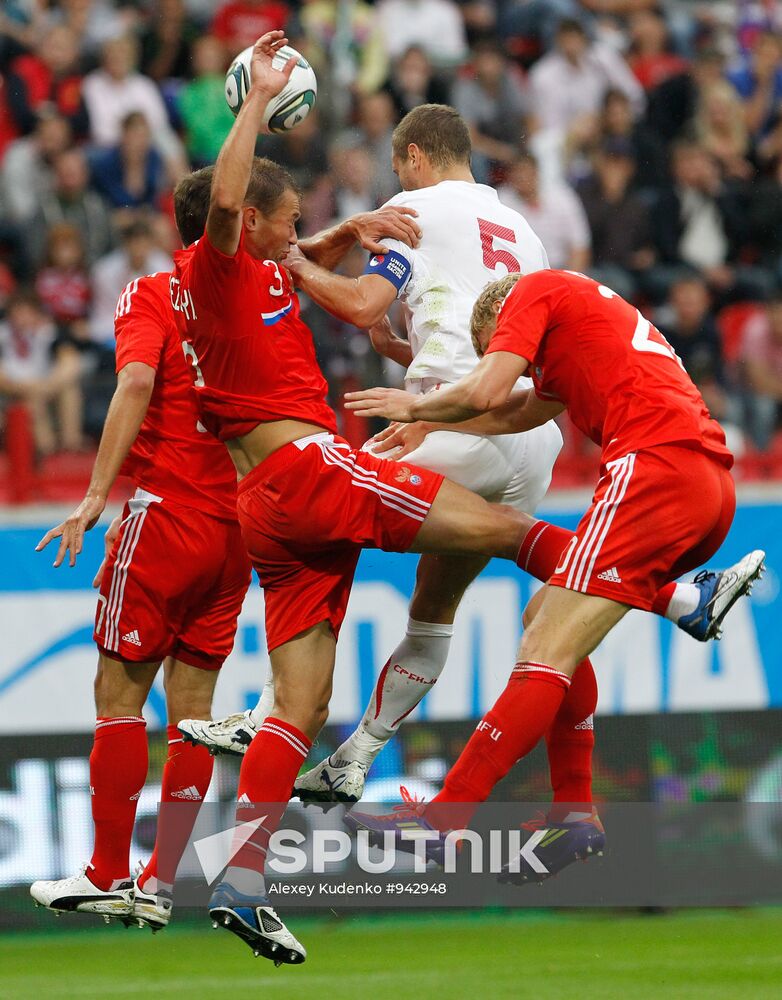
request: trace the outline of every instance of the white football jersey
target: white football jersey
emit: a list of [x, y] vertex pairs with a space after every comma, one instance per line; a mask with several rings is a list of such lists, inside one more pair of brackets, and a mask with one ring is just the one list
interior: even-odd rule
[[414, 207], [423, 238], [415, 250], [396, 240], [382, 240], [396, 260], [371, 259], [366, 271], [385, 274], [398, 288], [398, 297], [404, 305], [408, 336], [414, 357], [405, 377], [413, 390], [421, 378], [453, 383], [471, 371], [478, 362], [472, 343], [469, 326], [473, 304], [486, 285], [510, 272], [529, 273], [549, 267], [544, 247], [523, 216], [502, 204], [493, 188], [481, 184], [448, 180], [420, 190], [401, 192], [386, 204]]

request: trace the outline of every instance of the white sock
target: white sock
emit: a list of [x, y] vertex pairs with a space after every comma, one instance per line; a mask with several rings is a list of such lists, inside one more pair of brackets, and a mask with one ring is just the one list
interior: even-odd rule
[[225, 882], [242, 894], [254, 899], [259, 899], [266, 896], [265, 878], [261, 872], [251, 869], [231, 865], [225, 872], [221, 881]]
[[665, 617], [673, 622], [677, 622], [682, 617], [693, 613], [700, 602], [701, 592], [698, 586], [692, 583], [676, 583], [674, 594], [665, 612]]
[[417, 705], [438, 679], [445, 665], [453, 632], [453, 624], [425, 623], [409, 619], [405, 637], [395, 649], [381, 673], [371, 700], [356, 730], [332, 755], [333, 760], [358, 761], [369, 767], [386, 744], [391, 739], [403, 720]]
[[271, 714], [274, 704], [274, 685], [273, 676], [270, 670], [259, 700], [257, 704], [250, 712], [250, 716], [256, 728], [259, 728], [267, 716]]

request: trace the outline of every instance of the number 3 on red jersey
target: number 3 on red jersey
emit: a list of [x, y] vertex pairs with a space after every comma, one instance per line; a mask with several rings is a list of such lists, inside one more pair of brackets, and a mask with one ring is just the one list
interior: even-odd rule
[[495, 239], [514, 244], [517, 244], [516, 235], [512, 229], [484, 219], [477, 219], [481, 242], [484, 265], [491, 270], [495, 270], [499, 264], [503, 264], [507, 269], [507, 273], [516, 273], [521, 271], [521, 265], [514, 255], [507, 249], [495, 247]]

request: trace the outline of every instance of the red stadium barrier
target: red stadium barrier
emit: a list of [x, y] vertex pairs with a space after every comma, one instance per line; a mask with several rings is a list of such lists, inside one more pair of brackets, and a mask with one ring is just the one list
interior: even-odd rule
[[5, 426], [6, 449], [8, 461], [8, 493], [10, 502], [16, 504], [28, 503], [33, 497], [35, 482], [35, 447], [31, 417], [28, 409], [23, 403], [14, 403], [7, 408]]

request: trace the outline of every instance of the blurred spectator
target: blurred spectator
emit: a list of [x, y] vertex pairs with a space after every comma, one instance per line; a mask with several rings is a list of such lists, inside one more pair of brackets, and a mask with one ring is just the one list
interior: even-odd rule
[[630, 19], [629, 30], [631, 44], [628, 59], [628, 64], [636, 77], [646, 91], [652, 90], [670, 78], [686, 72], [688, 65], [685, 59], [673, 52], [665, 18], [659, 9], [651, 8], [638, 12]]
[[729, 436], [729, 447], [740, 451], [740, 433], [737, 428], [738, 405], [727, 391], [720, 335], [711, 308], [710, 294], [706, 282], [694, 275], [675, 282], [671, 287], [667, 321], [659, 324], [660, 329], [681, 360], [684, 367], [701, 393], [712, 416], [721, 423]]
[[654, 210], [655, 240], [661, 260], [669, 265], [686, 266], [702, 271], [715, 289], [726, 290], [734, 284], [735, 276], [730, 265], [740, 244], [743, 220], [742, 206], [735, 190], [723, 183], [715, 160], [699, 143], [682, 139], [672, 148], [672, 183], [663, 189]]
[[59, 328], [65, 329], [69, 335], [78, 339], [84, 339], [87, 332], [86, 324], [91, 304], [91, 289], [83, 239], [78, 229], [65, 222], [52, 227], [48, 234], [44, 265], [37, 275], [35, 286], [36, 293], [43, 307]]
[[464, 22], [457, 4], [449, 0], [380, 0], [377, 7], [388, 54], [392, 60], [397, 60], [410, 46], [417, 46], [423, 49], [437, 68], [454, 67], [462, 63], [468, 54]]
[[430, 59], [424, 49], [419, 46], [410, 46], [392, 66], [391, 75], [387, 85], [387, 89], [393, 100], [399, 120], [413, 108], [426, 103], [449, 103], [450, 99], [449, 89], [443, 80], [436, 75]]
[[191, 75], [192, 47], [198, 34], [196, 27], [188, 18], [184, 0], [158, 0], [152, 9], [150, 20], [140, 38], [140, 62], [142, 73], [158, 82], [174, 78], [185, 78]]
[[236, 0], [224, 4], [218, 8], [211, 25], [211, 32], [225, 45], [227, 58], [231, 59], [248, 46], [253, 45], [260, 36], [271, 30], [285, 28], [289, 15], [289, 10], [285, 3], [274, 0]]
[[195, 168], [214, 162], [235, 118], [226, 104], [224, 90], [225, 57], [222, 45], [213, 35], [205, 35], [195, 41], [192, 49], [194, 78], [184, 86], [178, 97], [178, 109], [185, 131], [187, 151]]
[[341, 0], [306, 0], [299, 17], [306, 41], [306, 52], [318, 77], [319, 99], [332, 105], [335, 122], [339, 125], [345, 123], [350, 110], [350, 97], [374, 93], [383, 85], [388, 72], [388, 62], [383, 35], [375, 8], [360, 0], [346, 4]]
[[[52, 454], [61, 447], [70, 450], [78, 450], [82, 445], [82, 399], [79, 381], [81, 367], [78, 352], [68, 345], [56, 346], [55, 326], [46, 315], [36, 297], [28, 293], [17, 293], [8, 303], [6, 318], [0, 325], [0, 395], [23, 401], [31, 413], [35, 443], [40, 456]], [[56, 420], [52, 419], [51, 406], [56, 410]]]
[[746, 124], [752, 137], [758, 139], [765, 135], [774, 123], [782, 96], [782, 48], [779, 37], [770, 31], [757, 34], [751, 54], [743, 59], [740, 65], [728, 72], [728, 78], [743, 99]]
[[72, 32], [79, 43], [81, 57], [88, 59], [91, 64], [95, 61], [106, 42], [127, 33], [135, 28], [137, 20], [137, 4], [135, 9], [129, 4], [116, 5], [110, 0], [59, 0], [57, 6], [50, 9], [49, 16], [52, 21], [66, 25]]
[[102, 197], [88, 187], [89, 173], [85, 155], [80, 149], [74, 148], [60, 153], [54, 160], [54, 190], [41, 198], [37, 212], [28, 228], [28, 236], [31, 258], [36, 261], [41, 261], [45, 247], [48, 230], [56, 224], [66, 222], [74, 226], [84, 235], [88, 260], [90, 264], [108, 251], [114, 241], [109, 210]]
[[259, 151], [287, 169], [300, 189], [304, 191], [310, 189], [317, 180], [327, 175], [329, 167], [327, 152], [328, 145], [320, 128], [319, 110], [317, 106], [295, 129], [278, 135], [263, 137], [259, 143]]
[[644, 120], [634, 120], [630, 101], [624, 93], [614, 88], [606, 93], [600, 125], [600, 129], [603, 140], [622, 140], [631, 148], [636, 165], [633, 187], [643, 189], [652, 189], [665, 182], [667, 171], [667, 160], [665, 148], [657, 135], [649, 128]]
[[141, 276], [161, 271], [170, 271], [173, 265], [171, 258], [156, 246], [150, 225], [143, 221], [137, 221], [122, 231], [120, 248], [99, 259], [91, 271], [91, 283], [94, 290], [94, 303], [90, 320], [90, 335], [93, 342], [107, 350], [113, 350], [114, 330], [114, 316], [119, 295], [130, 281]]
[[643, 108], [643, 90], [625, 62], [619, 54], [604, 45], [591, 43], [582, 25], [577, 20], [563, 20], [557, 29], [555, 48], [540, 59], [530, 71], [531, 98], [530, 105], [534, 112], [534, 119], [538, 128], [564, 133], [582, 116], [598, 114], [608, 90], [614, 87], [627, 95], [636, 114]]
[[349, 133], [348, 145], [362, 144], [372, 159], [373, 187], [377, 204], [382, 204], [399, 191], [399, 183], [393, 171], [391, 161], [393, 129], [397, 121], [391, 96], [384, 90], [364, 97], [358, 103], [358, 128]]
[[142, 112], [133, 111], [122, 122], [120, 144], [113, 148], [99, 151], [93, 159], [92, 168], [93, 186], [104, 196], [111, 207], [117, 209], [154, 208], [166, 179], [165, 167], [160, 153], [153, 147], [150, 127]]
[[22, 222], [32, 217], [40, 200], [53, 189], [54, 177], [52, 164], [55, 157], [70, 145], [72, 137], [70, 127], [67, 120], [50, 111], [40, 113], [34, 133], [12, 143], [0, 163], [0, 203], [10, 219], [16, 222]]
[[782, 295], [778, 291], [767, 304], [763, 314], [749, 320], [744, 330], [739, 358], [745, 386], [749, 391], [745, 400], [745, 409], [747, 429], [757, 447], [763, 449], [767, 448], [779, 424], [782, 411]]
[[608, 139], [595, 157], [595, 175], [581, 185], [579, 192], [589, 222], [592, 238], [592, 276], [613, 288], [625, 298], [634, 299], [636, 292], [635, 273], [651, 267], [654, 262], [650, 221], [646, 203], [630, 188], [636, 166], [631, 146], [623, 139]]
[[688, 72], [667, 78], [647, 94], [647, 105], [645, 120], [648, 130], [660, 141], [666, 144], [681, 136], [694, 117], [698, 107], [700, 94], [724, 79], [725, 61], [723, 54], [715, 49], [706, 49], [695, 56], [690, 65]]
[[331, 151], [331, 174], [334, 185], [334, 221], [341, 221], [355, 214], [370, 211], [378, 207], [375, 187], [373, 183], [373, 161], [367, 150], [360, 146], [350, 146], [344, 147], [334, 146]]
[[510, 62], [497, 42], [485, 40], [477, 43], [474, 48], [468, 74], [459, 77], [453, 87], [452, 102], [469, 125], [473, 144], [473, 170], [478, 180], [484, 182], [490, 181], [492, 164], [506, 164], [513, 159], [520, 141], [527, 104], [523, 80], [518, 70]]
[[38, 42], [35, 52], [18, 57], [11, 65], [7, 80], [7, 104], [21, 134], [29, 134], [36, 126], [37, 112], [45, 107], [51, 107], [68, 120], [77, 136], [87, 132], [87, 120], [81, 92], [82, 80], [78, 65], [78, 47], [76, 38], [69, 28], [61, 25], [50, 29]]
[[741, 102], [734, 88], [723, 80], [710, 85], [701, 92], [695, 124], [696, 135], [704, 149], [714, 157], [719, 164], [725, 176], [746, 179], [752, 176], [753, 170], [747, 158], [749, 150], [749, 138]]
[[499, 188], [499, 196], [504, 203], [524, 216], [543, 244], [552, 268], [585, 271], [589, 266], [591, 258], [591, 237], [588, 222], [581, 202], [573, 190], [567, 184], [541, 185], [537, 161], [532, 154], [521, 153], [509, 169], [507, 182]]
[[104, 45], [101, 67], [87, 75], [83, 84], [83, 94], [89, 117], [91, 138], [96, 145], [107, 147], [116, 146], [120, 140], [122, 123], [130, 112], [137, 111], [143, 113], [152, 131], [156, 145], [166, 160], [174, 165], [174, 172], [185, 168], [181, 144], [171, 128], [163, 100], [153, 81], [137, 72], [138, 45], [131, 36], [112, 39]]
[[774, 166], [773, 172], [768, 177], [761, 177], [753, 181], [749, 194], [747, 214], [748, 237], [752, 247], [758, 255], [758, 264], [773, 271], [778, 283], [782, 283], [782, 245], [779, 240], [782, 229], [782, 156]]

